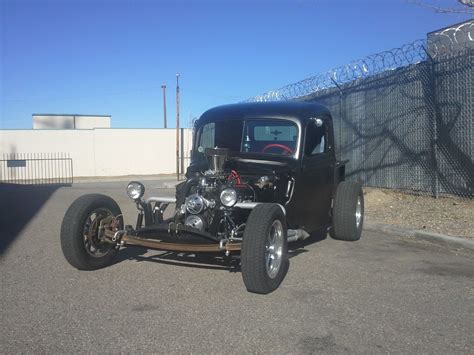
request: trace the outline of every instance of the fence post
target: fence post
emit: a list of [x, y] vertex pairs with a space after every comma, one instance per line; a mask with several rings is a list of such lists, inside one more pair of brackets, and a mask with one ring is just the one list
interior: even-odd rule
[[339, 150], [338, 148], [339, 161], [342, 161], [342, 130], [343, 116], [345, 116], [345, 109], [344, 96], [344, 92], [338, 83], [331, 77], [331, 80], [339, 90]]
[[430, 117], [432, 121], [432, 135], [430, 147], [431, 166], [433, 170], [432, 187], [432, 193], [435, 198], [438, 198], [439, 194], [438, 148], [438, 126], [437, 122], [439, 113], [438, 108], [436, 80], [436, 74], [435, 61], [424, 46], [422, 47], [427, 57], [427, 62], [429, 66], [428, 75], [428, 81], [423, 85], [428, 87], [424, 90], [425, 99]]

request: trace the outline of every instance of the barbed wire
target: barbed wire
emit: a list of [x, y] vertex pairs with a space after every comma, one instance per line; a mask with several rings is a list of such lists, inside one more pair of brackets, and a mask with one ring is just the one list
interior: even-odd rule
[[387, 71], [419, 63], [425, 61], [428, 57], [435, 58], [455, 49], [474, 46], [474, 21], [471, 20], [459, 25], [429, 34], [428, 40], [418, 40], [390, 50], [371, 55], [325, 72], [265, 93], [249, 99], [245, 102], [282, 101], [301, 98], [319, 91], [337, 87]]
[[431, 57], [436, 57], [447, 54], [454, 51], [465, 48], [474, 48], [474, 19], [466, 22], [459, 24], [437, 31], [429, 33], [427, 37], [427, 48]]
[[281, 101], [302, 97], [315, 92], [343, 85], [353, 81], [375, 75], [382, 72], [426, 60], [425, 41], [418, 40], [394, 49], [367, 56], [368, 57], [353, 61], [345, 65], [305, 79], [296, 83], [290, 84], [276, 90], [273, 90], [248, 100], [250, 102]]

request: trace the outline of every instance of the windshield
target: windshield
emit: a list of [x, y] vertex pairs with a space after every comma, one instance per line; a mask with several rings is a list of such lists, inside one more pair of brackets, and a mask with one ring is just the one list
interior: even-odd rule
[[239, 152], [260, 153], [274, 155], [293, 156], [296, 151], [298, 135], [298, 127], [293, 121], [278, 119], [249, 119], [247, 120], [227, 120], [207, 123], [200, 128], [197, 135], [197, 151], [203, 154], [206, 148], [226, 148], [232, 151]]

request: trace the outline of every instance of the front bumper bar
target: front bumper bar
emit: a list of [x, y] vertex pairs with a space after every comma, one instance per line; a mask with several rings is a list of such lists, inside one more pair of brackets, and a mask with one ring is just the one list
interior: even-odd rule
[[125, 234], [121, 239], [121, 245], [127, 245], [140, 246], [152, 249], [181, 252], [233, 252], [241, 250], [241, 243], [228, 243], [223, 246], [223, 248], [218, 244], [200, 244], [174, 243], [164, 242], [159, 240], [153, 239], [142, 238]]
[[[221, 243], [219, 239], [209, 233], [200, 231], [191, 227], [172, 222], [146, 227], [136, 230], [113, 232], [107, 229], [104, 233], [105, 238], [110, 242], [119, 244], [123, 246], [129, 245], [140, 246], [153, 249], [182, 252], [233, 252], [241, 250], [241, 243], [237, 242], [233, 242]], [[190, 235], [199, 242], [190, 242], [184, 235]]]

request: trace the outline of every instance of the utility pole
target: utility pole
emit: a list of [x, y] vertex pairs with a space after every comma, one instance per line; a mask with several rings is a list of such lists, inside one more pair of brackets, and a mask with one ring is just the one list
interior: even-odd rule
[[166, 85], [164, 84], [161, 86], [163, 90], [163, 101], [164, 119], [164, 128], [167, 128], [167, 120], [166, 103]]
[[180, 74], [178, 72], [176, 75], [176, 168], [177, 180], [179, 180], [180, 173], [179, 168], [180, 164], [179, 163], [179, 78]]

